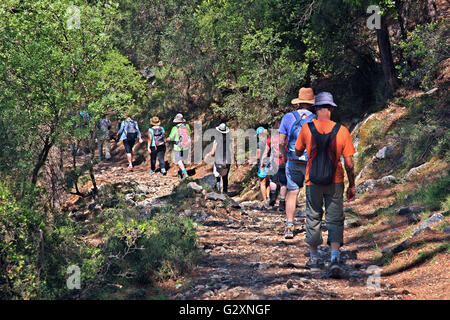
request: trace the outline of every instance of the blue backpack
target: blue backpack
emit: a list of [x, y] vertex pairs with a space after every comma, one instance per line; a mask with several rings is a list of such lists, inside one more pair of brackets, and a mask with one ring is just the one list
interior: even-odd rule
[[83, 110], [79, 113], [82, 119], [80, 126], [81, 128], [86, 127], [90, 126], [89, 125], [90, 120], [93, 116], [92, 112], [88, 112], [87, 110]]
[[295, 155], [295, 146], [298, 136], [303, 125], [310, 122], [316, 118], [315, 114], [310, 112], [306, 112], [294, 111], [293, 114], [295, 118], [295, 121], [292, 126], [288, 138], [287, 155], [290, 160], [298, 161], [299, 160], [303, 161], [307, 161], [307, 154], [306, 150], [300, 158]]

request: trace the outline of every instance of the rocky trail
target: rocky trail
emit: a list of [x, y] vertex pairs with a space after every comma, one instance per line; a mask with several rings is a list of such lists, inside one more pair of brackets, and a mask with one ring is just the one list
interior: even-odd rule
[[[326, 270], [310, 270], [303, 268], [308, 258], [304, 253], [308, 252], [304, 242], [304, 223], [303, 212], [299, 211], [296, 220], [296, 234], [293, 240], [284, 240], [284, 217], [282, 212], [258, 207], [259, 202], [246, 202], [245, 209], [234, 212], [227, 217], [208, 216], [199, 229], [199, 246], [204, 250], [205, 258], [202, 263], [195, 271], [195, 284], [190, 285], [186, 290], [176, 294], [173, 298], [200, 299], [308, 299], [347, 298], [354, 296], [351, 292], [358, 288], [365, 288], [365, 279], [364, 272], [356, 267], [356, 251], [343, 248], [342, 257], [347, 260], [346, 273], [343, 280], [335, 280], [327, 278]], [[325, 259], [329, 258], [328, 246], [320, 246], [320, 255]], [[373, 295], [370, 291], [366, 297]]]
[[[220, 212], [209, 210], [207, 215], [193, 217], [199, 222], [198, 235], [198, 247], [203, 250], [204, 258], [193, 274], [188, 276], [189, 280], [182, 284], [175, 285], [171, 297], [177, 299], [206, 299], [210, 300], [223, 299], [286, 299], [420, 299], [426, 288], [412, 288], [411, 277], [409, 285], [403, 285], [400, 272], [389, 279], [380, 276], [384, 270], [374, 264], [372, 245], [371, 241], [358, 236], [361, 221], [349, 218], [346, 222], [345, 238], [351, 240], [341, 248], [341, 256], [344, 262], [344, 275], [339, 279], [332, 279], [328, 277], [326, 268], [311, 270], [305, 268], [309, 251], [305, 242], [304, 211], [299, 209], [305, 204], [300, 203], [295, 219], [296, 230], [294, 239], [288, 240], [284, 239], [284, 212], [265, 208], [260, 201], [247, 201], [239, 203], [240, 209], [237, 204], [225, 206], [222, 201], [207, 200], [205, 208], [225, 207], [225, 211]], [[448, 289], [449, 279], [445, 274], [428, 274], [423, 281], [435, 277], [434, 281], [439, 281], [439, 275], [443, 277], [438, 285]], [[319, 249], [324, 262], [329, 260], [329, 247], [323, 244]], [[324, 241], [326, 241], [326, 226], [322, 225]], [[195, 209], [185, 210], [184, 214], [192, 215]], [[206, 193], [206, 199], [214, 197], [214, 193]], [[198, 196], [196, 203], [201, 202], [202, 198]], [[449, 266], [448, 253], [445, 265]], [[352, 208], [346, 207], [346, 212], [351, 212]], [[448, 296], [448, 290], [440, 293]], [[430, 270], [423, 270], [426, 274]]]
[[[374, 212], [391, 201], [397, 186], [388, 186], [379, 190], [377, 196], [367, 197], [345, 204], [346, 219], [344, 232], [345, 244], [341, 249], [341, 256], [344, 261], [344, 274], [339, 280], [327, 277], [327, 268], [311, 270], [305, 268], [309, 250], [304, 240], [304, 202], [299, 201], [295, 218], [296, 228], [294, 239], [284, 240], [284, 229], [285, 215], [276, 208], [269, 208], [260, 201], [242, 201], [238, 198], [218, 194], [205, 189], [205, 184], [211, 183], [211, 167], [205, 165], [192, 169], [184, 201], [177, 206], [176, 210], [179, 214], [192, 218], [197, 226], [198, 246], [203, 256], [192, 272], [178, 279], [167, 280], [158, 284], [167, 298], [174, 299], [219, 300], [266, 299], [270, 300], [333, 299], [448, 299], [450, 281], [446, 271], [450, 266], [448, 251], [440, 247], [431, 258], [417, 264], [416, 257], [421, 248], [420, 244], [431, 242], [448, 243], [450, 239], [448, 232], [433, 230], [428, 227], [446, 218], [434, 215], [430, 223], [421, 227], [420, 208], [406, 208], [393, 220], [380, 219], [376, 221]], [[136, 206], [143, 215], [150, 215], [154, 209], [166, 204], [169, 197], [180, 183], [176, 168], [171, 168], [165, 177], [159, 173], [148, 175], [149, 162], [140, 160], [132, 171], [127, 171], [125, 160], [105, 162], [98, 164], [96, 175], [100, 190], [102, 184], [132, 186], [125, 197], [131, 206]], [[379, 252], [395, 254], [397, 258], [386, 268], [380, 266]], [[318, 248], [325, 262], [329, 257], [329, 250], [325, 243]], [[414, 226], [416, 232], [407, 241], [403, 235]], [[326, 226], [322, 225], [323, 237], [326, 242]], [[250, 168], [240, 168], [244, 172]]]

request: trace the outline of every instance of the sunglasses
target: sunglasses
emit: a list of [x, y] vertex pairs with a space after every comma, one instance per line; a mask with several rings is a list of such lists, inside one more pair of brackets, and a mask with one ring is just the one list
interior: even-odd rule
[[318, 105], [320, 106], [315, 106], [316, 110], [325, 109], [329, 109], [329, 110], [335, 107], [331, 106], [332, 105]]

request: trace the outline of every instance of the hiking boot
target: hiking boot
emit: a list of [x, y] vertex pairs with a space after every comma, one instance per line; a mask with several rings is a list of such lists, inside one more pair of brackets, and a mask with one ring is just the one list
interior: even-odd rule
[[285, 211], [285, 200], [280, 200], [279, 205], [279, 211]]
[[269, 206], [273, 207], [275, 205], [276, 201], [276, 192], [270, 192], [270, 195]]
[[182, 179], [186, 179], [190, 177], [188, 175], [187, 172], [183, 172], [182, 175]]
[[166, 176], [167, 173], [165, 169], [161, 169], [161, 174], [164, 176]]
[[133, 168], [132, 164], [129, 164], [128, 166], [128, 170], [131, 170], [129, 171], [133, 170]]
[[294, 236], [294, 225], [288, 225], [287, 227], [286, 225], [285, 234], [285, 239], [292, 239]]
[[329, 263], [328, 268], [328, 275], [329, 277], [337, 279], [341, 277], [342, 275], [342, 268], [339, 260], [338, 259], [334, 259]]
[[325, 266], [322, 260], [318, 258], [314, 259], [312, 259], [312, 258], [308, 260], [305, 266], [305, 268], [310, 269], [320, 269]]
[[150, 170], [149, 169], [149, 174], [154, 174], [155, 172], [156, 171]]

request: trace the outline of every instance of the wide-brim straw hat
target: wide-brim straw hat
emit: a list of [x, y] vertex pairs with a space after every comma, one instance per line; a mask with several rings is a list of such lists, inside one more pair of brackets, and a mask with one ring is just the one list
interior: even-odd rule
[[180, 113], [176, 115], [173, 121], [175, 123], [184, 123], [185, 121], [185, 119], [184, 119], [182, 114]]
[[334, 102], [332, 94], [328, 92], [321, 92], [316, 96], [315, 100], [315, 104], [314, 102], [313, 106], [330, 105], [334, 107], [338, 107], [337, 106]]
[[293, 104], [299, 104], [303, 103], [307, 104], [311, 104], [311, 105], [315, 103], [315, 98], [314, 93], [312, 88], [301, 88], [299, 91], [298, 98], [294, 98], [291, 102]]
[[155, 126], [159, 126], [161, 124], [160, 119], [156, 116], [154, 117], [152, 117], [150, 121], [151, 125]]
[[229, 133], [230, 130], [229, 127], [228, 127], [223, 123], [221, 123], [217, 128], [216, 126], [216, 130], [219, 131], [219, 132], [224, 134]]

